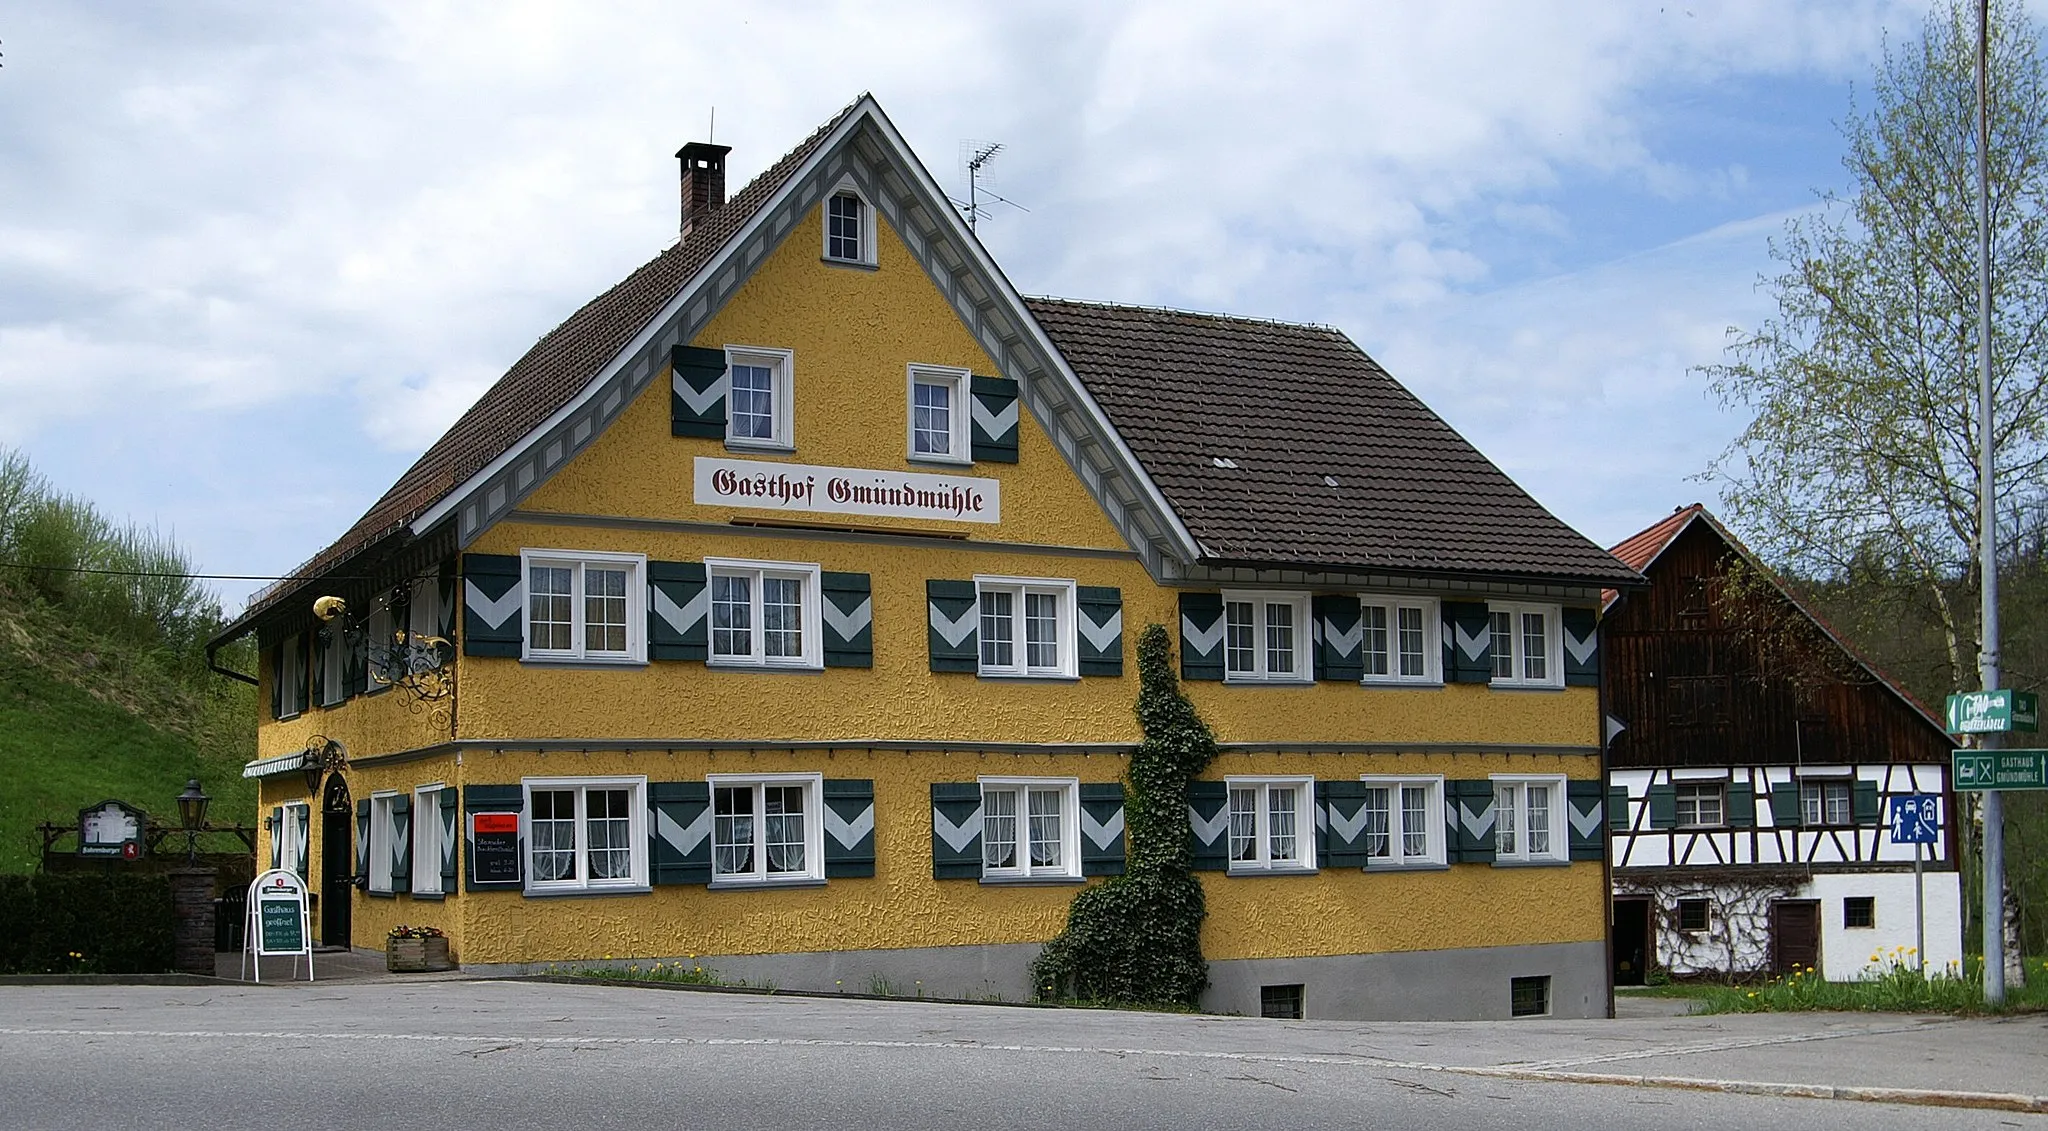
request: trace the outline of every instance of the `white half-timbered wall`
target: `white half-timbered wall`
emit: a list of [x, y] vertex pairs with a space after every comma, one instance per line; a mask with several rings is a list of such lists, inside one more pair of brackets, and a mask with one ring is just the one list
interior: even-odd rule
[[[1940, 839], [1923, 850], [1929, 863], [1950, 860], [1951, 816], [1945, 791], [1947, 768], [1934, 764], [1831, 765], [1706, 768], [1617, 769], [1609, 772], [1610, 806], [1620, 799], [1616, 790], [1627, 789], [1626, 823], [1614, 826], [1610, 844], [1611, 861], [1616, 869], [1672, 866], [1695, 867], [1762, 865], [1835, 865], [1912, 866], [1915, 846], [1891, 844], [1886, 823], [1891, 797], [1929, 793], [1941, 797]], [[1878, 821], [1875, 825], [1810, 828], [1778, 826], [1770, 802], [1772, 786], [1801, 781], [1863, 780], [1878, 783]], [[1750, 784], [1755, 794], [1754, 827], [1652, 829], [1648, 798], [1651, 786], [1713, 781]]]

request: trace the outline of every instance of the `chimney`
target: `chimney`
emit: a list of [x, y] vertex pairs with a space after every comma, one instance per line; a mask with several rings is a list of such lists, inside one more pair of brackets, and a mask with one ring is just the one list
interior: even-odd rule
[[725, 181], [724, 160], [732, 147], [694, 141], [686, 145], [675, 154], [681, 163], [680, 185], [681, 205], [681, 237], [686, 240], [694, 230], [725, 204]]

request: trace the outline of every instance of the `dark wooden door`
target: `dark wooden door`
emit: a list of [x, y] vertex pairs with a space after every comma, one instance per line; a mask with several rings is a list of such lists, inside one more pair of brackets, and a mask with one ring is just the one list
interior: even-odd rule
[[320, 936], [323, 946], [351, 946], [354, 856], [352, 843], [354, 818], [348, 789], [342, 778], [337, 774], [330, 778], [323, 807], [321, 882]]
[[1650, 901], [1646, 898], [1618, 898], [1613, 901], [1611, 916], [1612, 934], [1613, 980], [1616, 985], [1643, 985], [1650, 959], [1649, 934]]
[[1819, 902], [1811, 900], [1781, 900], [1772, 902], [1770, 927], [1772, 971], [1784, 976], [1798, 969], [1817, 968], [1821, 957]]

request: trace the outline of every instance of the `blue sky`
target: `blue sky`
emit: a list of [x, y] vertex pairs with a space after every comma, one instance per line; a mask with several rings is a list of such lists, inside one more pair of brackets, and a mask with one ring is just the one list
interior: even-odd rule
[[[675, 238], [675, 147], [701, 137], [712, 105], [737, 185], [863, 90], [872, 90], [941, 183], [958, 189], [961, 139], [1002, 140], [996, 188], [1030, 210], [996, 209], [980, 233], [1020, 291], [1336, 324], [1555, 512], [1604, 545], [1715, 489], [1693, 479], [1743, 423], [1711, 402], [1693, 368], [1719, 359], [1728, 332], [1767, 315], [1768, 240], [1825, 188], [1843, 186], [1838, 129], [1884, 44], [1916, 38], [1927, 9], [1915, 4], [1304, 3], [1270, 11], [1229, 3], [977, 5], [375, 4], [39, 4], [0, 0], [0, 443], [22, 449], [56, 485], [175, 534], [210, 572], [267, 574], [291, 569], [348, 526], [449, 422], [546, 329]], [[256, 585], [221, 584], [231, 609]]]

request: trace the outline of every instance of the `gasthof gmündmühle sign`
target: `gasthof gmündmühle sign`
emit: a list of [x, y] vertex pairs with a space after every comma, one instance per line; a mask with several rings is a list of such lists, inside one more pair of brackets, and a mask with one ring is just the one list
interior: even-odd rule
[[1998, 689], [1948, 695], [1946, 703], [1947, 731], [1953, 734], [2020, 732], [2035, 732], [2038, 726], [2038, 697], [2032, 692]]
[[1000, 522], [1001, 485], [1000, 480], [963, 476], [698, 457], [694, 461], [694, 501], [699, 504], [772, 510], [982, 523]]

